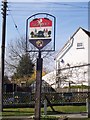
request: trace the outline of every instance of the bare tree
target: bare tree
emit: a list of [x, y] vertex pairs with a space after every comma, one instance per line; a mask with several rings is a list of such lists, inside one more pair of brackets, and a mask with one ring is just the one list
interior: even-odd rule
[[[18, 65], [20, 58], [21, 60], [22, 55], [29, 54], [30, 56], [30, 58], [34, 64], [36, 64], [36, 60], [38, 56], [38, 52], [28, 52], [27, 54], [26, 49], [26, 41], [24, 37], [20, 38], [19, 40], [19, 38], [15, 40], [11, 40], [8, 44], [7, 48], [7, 52], [5, 53], [7, 53], [5, 63], [6, 61], [6, 74], [8, 72], [10, 75], [14, 73], [15, 72]], [[50, 61], [51, 63], [53, 59], [54, 61], [54, 52], [43, 52], [42, 54], [42, 58], [44, 58], [44, 63], [47, 65], [48, 62], [48, 68], [46, 69], [49, 69], [50, 65], [49, 67]], [[32, 46], [29, 42], [27, 45], [27, 48], [31, 49], [29, 50], [34, 50], [35, 49], [34, 46]]]
[[13, 40], [9, 42], [11, 43], [9, 43], [7, 49], [6, 62], [5, 60], [6, 64], [6, 71], [7, 69], [9, 73], [10, 71], [10, 74], [14, 73], [18, 65], [19, 60], [22, 58], [22, 55], [29, 54], [30, 54], [30, 58], [32, 61], [33, 63], [35, 59], [35, 57], [38, 55], [36, 53], [32, 54], [33, 53], [27, 53], [26, 50], [26, 42], [23, 36], [21, 39], [18, 39], [14, 41]]
[[88, 80], [87, 82], [88, 78], [87, 80], [88, 70], [88, 64], [84, 64], [86, 63], [80, 64], [79, 63], [76, 65], [72, 65], [68, 66], [70, 65], [66, 66], [68, 65], [63, 66], [63, 68], [60, 68], [58, 71], [57, 76], [60, 76], [58, 77], [57, 77], [57, 81], [59, 85], [59, 87], [67, 85], [70, 87], [69, 85], [83, 85], [87, 83], [88, 85]]

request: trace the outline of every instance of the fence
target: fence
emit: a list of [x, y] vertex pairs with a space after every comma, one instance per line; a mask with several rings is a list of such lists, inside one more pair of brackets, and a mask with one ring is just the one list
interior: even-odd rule
[[[88, 92], [71, 92], [65, 93], [67, 92], [62, 93], [58, 93], [52, 92], [54, 93], [50, 92], [52, 93], [42, 93], [41, 101], [42, 105], [44, 104], [44, 100], [47, 98], [50, 102], [52, 105], [86, 105], [86, 100], [88, 97]], [[35, 93], [23, 92], [14, 92], [12, 93], [4, 93], [3, 96], [3, 103], [4, 107], [34, 107], [35, 101]]]

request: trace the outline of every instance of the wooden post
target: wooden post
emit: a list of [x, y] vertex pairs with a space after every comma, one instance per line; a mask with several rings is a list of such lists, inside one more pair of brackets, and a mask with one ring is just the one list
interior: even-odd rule
[[42, 65], [43, 59], [41, 57], [41, 51], [39, 51], [39, 58], [37, 60], [37, 67], [36, 71], [37, 69], [36, 74], [36, 86], [35, 99], [35, 120], [40, 120], [41, 114], [41, 93], [42, 79]]
[[4, 111], [3, 110], [3, 88], [4, 74], [4, 68], [5, 64], [4, 66], [5, 52], [5, 44], [6, 30], [6, 19], [7, 5], [7, 0], [3, 0], [2, 3], [3, 3], [2, 14], [2, 40], [1, 53], [1, 69], [0, 73], [1, 71], [0, 78], [0, 112]]

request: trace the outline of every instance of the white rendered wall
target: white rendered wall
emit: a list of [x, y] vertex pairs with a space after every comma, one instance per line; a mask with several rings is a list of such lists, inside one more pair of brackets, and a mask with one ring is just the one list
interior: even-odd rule
[[[78, 29], [80, 30], [73, 36], [73, 43], [72, 43], [70, 48], [68, 50], [67, 46], [66, 49], [64, 48], [59, 54], [56, 59], [57, 64], [57, 68], [60, 68], [67, 67], [68, 62], [70, 66], [70, 67], [78, 65], [81, 65], [90, 63], [90, 57], [89, 52], [90, 46], [89, 48], [90, 40], [89, 42], [88, 36], [82, 29]], [[89, 72], [86, 71], [88, 71], [88, 67], [84, 66], [86, 67], [78, 69], [77, 73], [78, 71], [78, 74], [76, 78], [75, 75], [76, 77], [75, 72], [70, 79], [69, 77], [69, 79], [74, 81], [76, 82], [80, 81], [79, 82], [81, 81], [82, 82], [86, 80], [87, 81], [83, 83], [87, 85], [88, 85], [88, 76], [90, 76]], [[83, 43], [83, 48], [81, 49], [77, 49], [77, 43]], [[61, 61], [63, 58], [64, 62], [62, 63]], [[67, 44], [68, 47], [69, 45]], [[66, 72], [65, 70], [64, 72]]]

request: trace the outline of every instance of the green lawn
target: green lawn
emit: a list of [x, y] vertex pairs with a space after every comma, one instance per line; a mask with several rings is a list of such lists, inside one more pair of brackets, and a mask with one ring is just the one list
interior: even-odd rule
[[[17, 116], [28, 115], [26, 116], [34, 115], [34, 108], [6, 108], [5, 110], [4, 108], [3, 116]], [[66, 113], [70, 113], [73, 112], [71, 113], [82, 112], [86, 112], [86, 106], [54, 106], [55, 111], [60, 112]], [[55, 114], [54, 111], [53, 113], [50, 107], [48, 107], [47, 110], [47, 114]], [[41, 112], [42, 110], [42, 115], [44, 113], [44, 109], [42, 107]]]
[[[5, 117], [12, 116], [29, 116], [34, 115], [34, 108], [7, 108], [5, 109], [4, 110], [3, 115], [4, 117], [7, 116]], [[69, 113], [73, 112], [71, 113], [85, 112], [86, 112], [86, 106], [54, 106], [54, 109], [59, 112]], [[47, 112], [48, 114], [45, 119], [44, 118], [40, 120], [58, 120], [59, 119], [55, 118], [57, 116], [51, 116], [56, 114], [54, 112], [53, 113], [50, 107], [48, 107]], [[68, 120], [90, 120], [90, 118], [68, 118]], [[42, 115], [44, 115], [44, 110], [42, 107], [41, 112], [42, 110]], [[62, 114], [62, 117], [66, 115], [64, 114]], [[8, 120], [6, 119], [1, 119], [4, 120]], [[16, 118], [15, 120], [17, 120]]]
[[[61, 112], [70, 113], [73, 112], [71, 113], [82, 112], [86, 112], [86, 106], [54, 106], [54, 108], [55, 110]], [[48, 108], [48, 112], [49, 111], [52, 109]]]
[[23, 115], [27, 116], [30, 116], [34, 114], [34, 108], [6, 108], [5, 110], [4, 108], [3, 115], [4, 116], [23, 116], [21, 115], [25, 116]]

